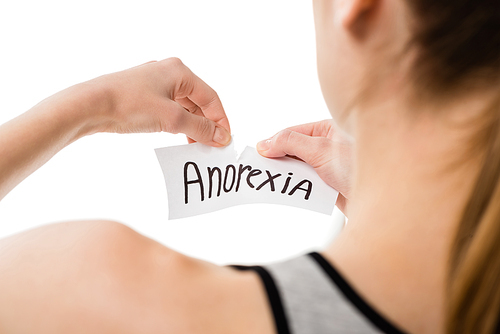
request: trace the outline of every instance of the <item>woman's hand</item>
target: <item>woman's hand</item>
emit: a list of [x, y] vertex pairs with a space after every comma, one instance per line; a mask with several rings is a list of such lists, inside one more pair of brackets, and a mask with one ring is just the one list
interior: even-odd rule
[[123, 71], [106, 75], [90, 81], [86, 84], [93, 84], [107, 92], [106, 97], [106, 107], [101, 110], [95, 123], [97, 132], [138, 133], [136, 132], [158, 132], [183, 133], [187, 135], [191, 142], [196, 141], [213, 146], [223, 146], [229, 143], [231, 139], [229, 122], [218, 96], [215, 91], [199, 78], [177, 58], [171, 58], [161, 61], [148, 63]]
[[347, 216], [347, 205], [351, 187], [353, 156], [353, 142], [351, 138], [335, 126], [334, 120], [325, 120], [319, 122], [311, 123], [288, 128], [279, 132], [271, 138], [267, 140], [259, 142], [257, 145], [258, 152], [265, 157], [272, 158], [287, 156], [295, 157], [300, 159], [314, 167], [319, 176], [328, 184], [339, 192], [339, 196], [336, 204], [343, 213]]
[[124, 71], [106, 75], [68, 88], [44, 100], [25, 113], [0, 126], [0, 196], [0, 200], [20, 182], [47, 161], [61, 149], [83, 136], [98, 132], [114, 132], [123, 133], [164, 131], [173, 133], [184, 132], [191, 141], [198, 141], [211, 146], [224, 146], [231, 141], [229, 123], [217, 94], [177, 59], [173, 58], [162, 61], [148, 63]]

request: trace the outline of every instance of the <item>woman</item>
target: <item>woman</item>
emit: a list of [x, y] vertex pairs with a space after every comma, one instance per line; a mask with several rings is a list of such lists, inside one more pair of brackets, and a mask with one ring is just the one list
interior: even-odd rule
[[[265, 267], [221, 267], [183, 256], [117, 223], [100, 221], [65, 223], [39, 228], [0, 241], [0, 332], [7, 333], [330, 333], [335, 332], [490, 333], [496, 331], [500, 306], [500, 289], [496, 288], [500, 272], [500, 224], [498, 175], [500, 171], [499, 91], [500, 69], [500, 5], [499, 1], [391, 0], [314, 0], [319, 77], [326, 102], [340, 129], [331, 120], [287, 129], [258, 144], [258, 151], [266, 157], [295, 156], [314, 166], [320, 176], [341, 193], [337, 205], [349, 216], [349, 222], [336, 241], [323, 251]], [[98, 132], [184, 132], [193, 140], [219, 147], [229, 142], [229, 124], [217, 95], [175, 58], [94, 79], [54, 95], [0, 128], [0, 195], [4, 195], [66, 145], [86, 135]]]

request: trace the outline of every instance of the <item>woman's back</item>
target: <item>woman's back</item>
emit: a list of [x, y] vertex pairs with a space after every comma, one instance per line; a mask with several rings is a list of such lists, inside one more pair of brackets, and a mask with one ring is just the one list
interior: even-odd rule
[[[116, 223], [103, 221], [57, 224], [30, 231], [0, 241], [0, 327], [5, 332], [88, 332], [251, 333], [344, 331], [343, 320], [350, 329], [424, 333], [490, 333], [496, 330], [500, 311], [500, 289], [496, 288], [500, 270], [500, 185], [500, 94], [500, 1], [360, 0], [333, 1], [314, 0], [318, 55], [318, 70], [325, 100], [335, 121], [328, 120], [285, 129], [256, 147], [262, 155], [271, 158], [292, 155], [313, 166], [322, 179], [340, 192], [337, 204], [350, 219], [339, 237], [323, 252], [258, 269], [219, 267], [181, 255]], [[58, 93], [0, 128], [0, 196], [4, 195], [66, 145], [95, 132], [184, 132], [189, 138], [219, 148], [230, 142], [230, 124], [217, 94], [177, 59], [171, 58], [100, 77]]]

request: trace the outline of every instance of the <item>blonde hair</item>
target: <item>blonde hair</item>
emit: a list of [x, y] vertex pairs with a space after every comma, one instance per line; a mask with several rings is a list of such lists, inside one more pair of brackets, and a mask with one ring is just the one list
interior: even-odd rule
[[[464, 210], [450, 254], [450, 261], [448, 281], [448, 296], [446, 314], [446, 333], [493, 333], [497, 330], [500, 313], [500, 88], [498, 98], [482, 116], [483, 126], [473, 139], [478, 151], [484, 151], [483, 164]], [[471, 85], [490, 90], [500, 84], [500, 0], [407, 0], [407, 4], [414, 19], [412, 46], [416, 47], [418, 54], [412, 73], [418, 88], [428, 96], [450, 99]]]
[[500, 104], [498, 99], [486, 112], [485, 117], [489, 117], [487, 129], [482, 133], [483, 145], [486, 149], [486, 153], [481, 170], [469, 200], [464, 210], [451, 252], [450, 261], [448, 300], [446, 324], [448, 333], [492, 333], [496, 331], [500, 314], [500, 156]]

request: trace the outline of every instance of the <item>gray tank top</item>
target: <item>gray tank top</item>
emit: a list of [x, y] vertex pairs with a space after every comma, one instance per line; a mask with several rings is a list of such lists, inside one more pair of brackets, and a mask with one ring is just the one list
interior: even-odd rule
[[345, 333], [404, 333], [381, 315], [367, 303], [362, 298], [321, 254], [314, 252], [287, 261], [263, 266], [232, 266], [240, 270], [253, 270], [258, 273], [267, 292], [268, 298], [275, 320], [277, 334], [322, 334]]

